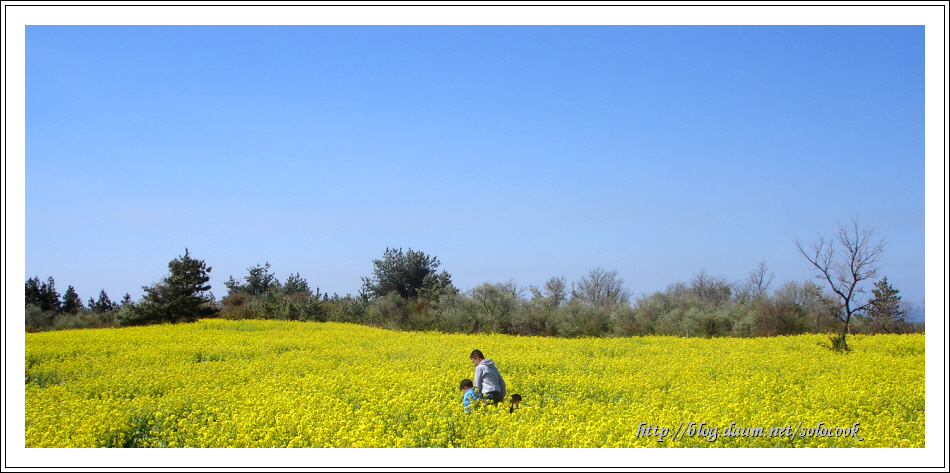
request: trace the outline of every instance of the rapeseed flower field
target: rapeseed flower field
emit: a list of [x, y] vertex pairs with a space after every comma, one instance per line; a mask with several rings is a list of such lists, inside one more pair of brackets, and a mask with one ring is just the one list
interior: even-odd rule
[[[924, 447], [924, 335], [852, 336], [852, 353], [838, 354], [826, 348], [828, 337], [820, 335], [749, 339], [729, 338], [709, 339], [662, 337], [583, 339], [398, 332], [348, 324], [247, 320], [204, 320], [189, 324], [26, 334], [25, 373], [25, 435], [27, 447], [797, 447]], [[522, 394], [520, 409], [484, 405], [464, 414], [459, 381], [474, 374], [468, 355], [476, 347], [499, 366], [511, 394]]]

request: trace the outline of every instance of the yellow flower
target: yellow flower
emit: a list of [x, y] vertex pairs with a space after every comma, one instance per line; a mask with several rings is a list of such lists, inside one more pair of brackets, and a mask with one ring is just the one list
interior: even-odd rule
[[[192, 324], [26, 334], [26, 446], [35, 447], [153, 446], [158, 447], [529, 447], [924, 447], [924, 335], [853, 336], [853, 352], [843, 357], [820, 347], [824, 335], [747, 339], [687, 339], [671, 337], [579, 339], [395, 332], [349, 324], [266, 321], [205, 320]], [[505, 404], [462, 412], [458, 381], [473, 376], [467, 354], [474, 345], [491, 354], [505, 377], [509, 393], [520, 393], [524, 400], [513, 414]], [[785, 428], [789, 436], [724, 435], [729, 426]], [[655, 427], [650, 433], [667, 431], [663, 438], [645, 433], [643, 426]], [[676, 439], [673, 432], [692, 423], [692, 428]], [[843, 435], [857, 425], [859, 435]]]

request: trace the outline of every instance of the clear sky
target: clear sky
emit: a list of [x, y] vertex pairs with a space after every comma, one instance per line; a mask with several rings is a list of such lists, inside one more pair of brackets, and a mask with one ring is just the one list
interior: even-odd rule
[[281, 280], [297, 272], [324, 292], [355, 295], [386, 247], [420, 250], [437, 257], [462, 291], [487, 281], [539, 285], [557, 275], [574, 282], [595, 267], [617, 271], [635, 295], [648, 294], [700, 272], [741, 281], [764, 260], [775, 275], [772, 290], [787, 281], [812, 279], [813, 273], [793, 244], [796, 237], [808, 242], [855, 217], [889, 241], [879, 272], [910, 302], [924, 304], [924, 26], [26, 26], [25, 278], [54, 276], [60, 293], [72, 284], [84, 301], [104, 288], [115, 301], [128, 291], [135, 299], [167, 273], [167, 263], [186, 251], [212, 265], [213, 292], [220, 298], [229, 275], [240, 280], [251, 266], [268, 262]]
[[[54, 276], [60, 293], [72, 284], [85, 301], [104, 288], [114, 300], [160, 280], [185, 248], [211, 265], [214, 293], [221, 298], [229, 275], [241, 279], [249, 267], [267, 262], [281, 279], [298, 272], [322, 291], [355, 294], [387, 247], [413, 248], [437, 256], [462, 291], [491, 280], [538, 286], [554, 275], [575, 281], [597, 266], [618, 272], [634, 295], [648, 294], [688, 280], [701, 270], [738, 282], [764, 260], [775, 275], [773, 286], [814, 277], [793, 244], [796, 237], [806, 242], [855, 217], [889, 241], [880, 270], [908, 301], [929, 307], [927, 411], [942, 420], [945, 386], [946, 200], [946, 2], [916, 2], [914, 6], [818, 5], [542, 7], [476, 6], [428, 7], [60, 6], [4, 5], [4, 258], [6, 294], [18, 294], [25, 278]], [[836, 467], [859, 464], [931, 467], [943, 460], [944, 424], [928, 421], [928, 451], [804, 452], [714, 456], [656, 450], [635, 455], [637, 466], [766, 465], [784, 461]], [[512, 465], [630, 465], [630, 453], [621, 449], [579, 457], [576, 452], [498, 453]], [[42, 459], [63, 465], [116, 463], [117, 455], [69, 452]], [[15, 428], [7, 434], [12, 464], [37, 462]], [[22, 424], [23, 391], [11, 390], [5, 408], [12, 425]], [[311, 464], [311, 451], [266, 457], [265, 465]], [[208, 465], [260, 464], [258, 453], [237, 451]], [[8, 333], [18, 333], [17, 297], [3, 297]], [[17, 362], [24, 338], [4, 337], [5, 361]], [[350, 452], [320, 452], [323, 464], [350, 466]], [[168, 465], [168, 453], [135, 452], [135, 459]], [[488, 25], [618, 25], [614, 26], [371, 26], [379, 24]], [[398, 451], [359, 459], [383, 467]], [[217, 24], [367, 26], [209, 26]], [[714, 24], [777, 26], [637, 26]]]

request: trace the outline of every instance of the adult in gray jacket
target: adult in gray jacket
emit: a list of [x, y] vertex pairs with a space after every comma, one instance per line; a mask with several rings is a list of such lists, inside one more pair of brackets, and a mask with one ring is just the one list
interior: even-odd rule
[[470, 359], [475, 367], [475, 373], [473, 379], [474, 386], [486, 399], [494, 404], [502, 401], [506, 395], [506, 388], [504, 379], [495, 365], [492, 359], [485, 359], [483, 353], [479, 350], [475, 350], [470, 354]]

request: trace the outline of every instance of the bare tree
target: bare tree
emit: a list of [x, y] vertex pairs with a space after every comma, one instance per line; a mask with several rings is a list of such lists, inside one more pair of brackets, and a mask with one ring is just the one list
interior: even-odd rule
[[759, 263], [758, 268], [750, 273], [746, 280], [738, 284], [736, 294], [737, 298], [744, 302], [753, 299], [768, 295], [768, 290], [774, 277], [774, 273], [770, 273], [768, 266], [764, 261]]
[[545, 283], [544, 290], [545, 295], [555, 309], [556, 308], [564, 304], [567, 298], [566, 283], [566, 279], [563, 277], [553, 277]]
[[828, 295], [823, 288], [810, 281], [789, 281], [777, 289], [774, 294], [774, 299], [778, 302], [789, 302], [801, 306], [809, 317], [813, 318], [810, 330], [817, 331], [823, 331], [830, 327], [837, 329], [838, 320], [835, 314], [839, 312], [840, 302], [834, 297]]
[[624, 303], [628, 303], [630, 295], [629, 291], [623, 287], [624, 280], [618, 277], [617, 271], [611, 271], [607, 272], [598, 267], [590, 271], [588, 275], [580, 279], [572, 290], [572, 298], [596, 306], [604, 307]]
[[836, 238], [831, 239], [821, 236], [806, 248], [796, 238], [795, 245], [799, 251], [818, 272], [817, 278], [825, 281], [838, 299], [844, 312], [835, 314], [842, 323], [841, 332], [837, 342], [839, 349], [848, 350], [845, 338], [847, 334], [851, 318], [854, 313], [866, 310], [869, 305], [868, 301], [861, 303], [858, 299], [864, 291], [863, 282], [876, 276], [878, 269], [878, 261], [885, 248], [885, 242], [877, 237], [872, 229], [861, 229], [856, 219], [852, 219], [851, 225], [839, 224]]
[[707, 273], [703, 267], [693, 278], [690, 282], [690, 290], [692, 294], [702, 301], [710, 304], [714, 306], [719, 306], [728, 301], [731, 296], [732, 291], [724, 277], [718, 276], [712, 276]]

